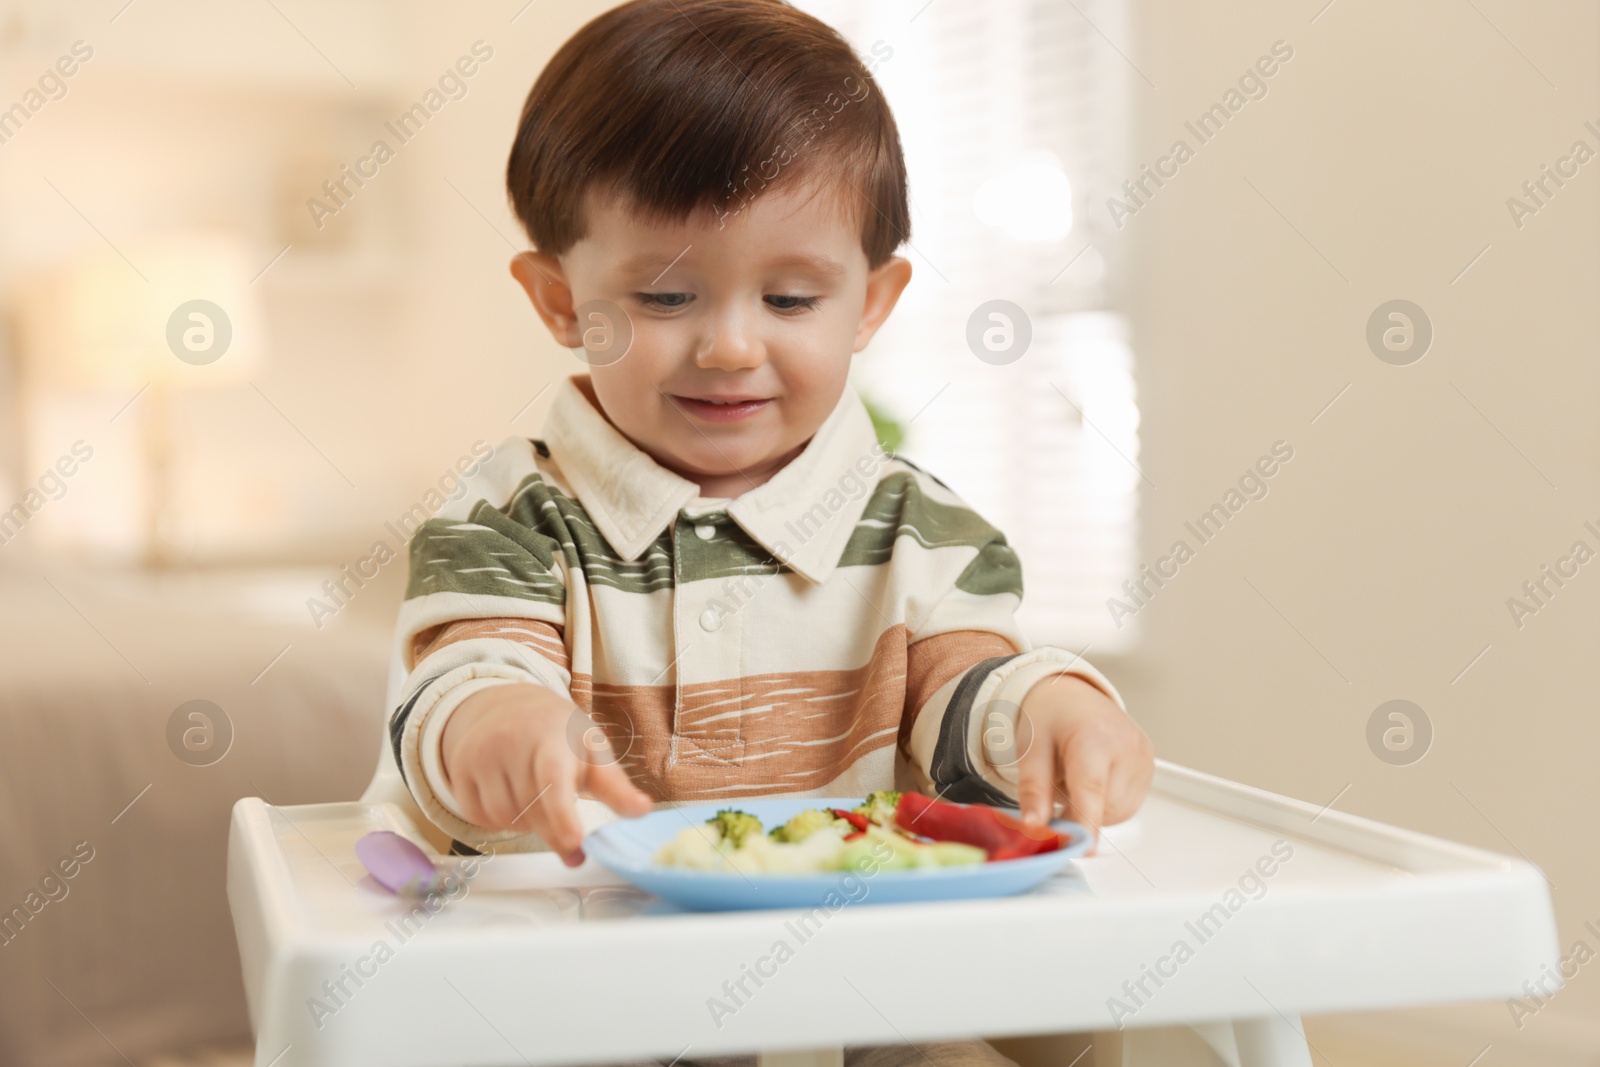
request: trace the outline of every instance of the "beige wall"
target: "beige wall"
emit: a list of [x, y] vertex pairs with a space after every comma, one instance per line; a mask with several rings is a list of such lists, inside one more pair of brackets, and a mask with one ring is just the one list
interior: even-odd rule
[[[1206, 4], [1145, 0], [1134, 58], [1158, 88], [1144, 91], [1135, 158], [1151, 162], [1203, 111], [1278, 39], [1290, 43], [1295, 57], [1125, 225], [1140, 265], [1134, 310], [1142, 389], [1144, 468], [1156, 484], [1145, 507], [1146, 559], [1159, 553], [1277, 439], [1292, 443], [1295, 458], [1150, 602], [1148, 639], [1126, 682], [1166, 758], [1322, 804], [1345, 790], [1338, 808], [1534, 860], [1549, 874], [1565, 947], [1600, 915], [1600, 859], [1592, 824], [1600, 805], [1597, 627], [1600, 562], [1591, 563], [1518, 630], [1505, 601], [1579, 539], [1600, 550], [1584, 519], [1600, 527], [1600, 452], [1596, 440], [1600, 159], [1589, 164], [1518, 230], [1504, 202], [1580, 138], [1600, 149], [1585, 120], [1600, 122], [1600, 12], [1587, 3], [1335, 3], [1311, 23], [1322, 2]], [[1600, 1049], [1600, 968], [1584, 971], [1518, 1034], [1503, 1003], [1447, 1015], [1467, 1028], [1433, 1046], [1466, 1062], [1490, 1040], [1503, 1050], [1545, 1042]], [[1388, 766], [1368, 751], [1364, 728], [1375, 707], [1396, 697], [1420, 704], [1435, 728], [1432, 750], [1414, 766]], [[1436, 327], [1431, 350], [1410, 367], [1380, 363], [1363, 339], [1368, 314], [1394, 297], [1419, 303]]]
[[[0, 101], [13, 103], [74, 39], [85, 39], [95, 52], [70, 80], [66, 97], [47, 104], [0, 152], [0, 296], [11, 314], [27, 313], [28, 286], [82, 255], [111, 255], [108, 243], [149, 269], [143, 248], [172, 230], [205, 225], [240, 236], [251, 263], [263, 267], [291, 246], [251, 288], [260, 303], [268, 349], [248, 381], [173, 398], [177, 494], [204, 516], [179, 558], [278, 557], [318, 561], [353, 559], [481, 437], [491, 442], [536, 428], [550, 394], [511, 420], [544, 385], [578, 365], [546, 335], [505, 268], [524, 240], [505, 206], [503, 170], [520, 105], [533, 78], [555, 47], [603, 4], [507, 4], [445, 10], [416, 3], [285, 4], [220, 15], [214, 5], [185, 0], [162, 6], [74, 10], [33, 0], [0, 8]], [[113, 425], [109, 420], [134, 391], [126, 386], [63, 396], [28, 393], [14, 418], [0, 377], [0, 496], [9, 501], [77, 437], [88, 437], [98, 452], [73, 492], [29, 523], [35, 546], [79, 548], [74, 539], [88, 524], [137, 512], [141, 473], [138, 404]], [[383, 126], [415, 102], [479, 39], [495, 52], [467, 82], [466, 97], [451, 101], [404, 146]], [[396, 148], [396, 156], [320, 229], [312, 225], [305, 202], [381, 137]], [[235, 481], [231, 497], [214, 493], [219, 479]]]

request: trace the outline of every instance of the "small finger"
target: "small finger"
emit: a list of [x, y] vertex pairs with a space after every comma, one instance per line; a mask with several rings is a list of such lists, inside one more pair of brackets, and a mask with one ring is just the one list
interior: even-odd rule
[[[1024, 824], [1041, 825], [1049, 821], [1053, 810], [1053, 785], [1055, 781], [1055, 747], [1045, 738], [1035, 738], [1018, 759], [1018, 804]], [[1019, 717], [1019, 734], [1022, 728], [1023, 717]]]
[[[580, 866], [585, 859], [580, 845], [574, 846], [570, 843], [573, 836], [564, 819], [551, 804], [554, 788], [544, 793], [530, 809], [527, 819], [530, 831], [538, 835], [554, 853], [560, 856], [564, 864], [570, 867]], [[577, 838], [581, 843], [581, 835]]]
[[1068, 750], [1064, 767], [1064, 782], [1066, 789], [1069, 817], [1083, 824], [1094, 832], [1097, 842], [1103, 820], [1109, 768], [1109, 762], [1103, 750], [1097, 746], [1081, 745]]
[[569, 867], [583, 863], [582, 843], [583, 831], [576, 807], [576, 788], [579, 769], [564, 749], [552, 749], [550, 754], [535, 760], [536, 778], [543, 792], [536, 806], [541, 807], [546, 830], [543, 835], [552, 849], [560, 854]]
[[650, 811], [653, 805], [651, 798], [636, 786], [618, 762], [591, 764], [585, 767], [585, 787], [590, 794], [610, 807], [620, 815], [627, 817], [637, 817]]

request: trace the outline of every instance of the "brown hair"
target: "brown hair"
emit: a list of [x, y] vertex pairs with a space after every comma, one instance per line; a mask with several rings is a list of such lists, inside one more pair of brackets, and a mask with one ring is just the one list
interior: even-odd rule
[[820, 191], [832, 179], [838, 203], [862, 226], [862, 246], [871, 267], [879, 266], [910, 234], [904, 161], [893, 116], [865, 65], [836, 30], [780, 0], [633, 0], [602, 14], [583, 26], [558, 50], [537, 78], [525, 102], [507, 168], [507, 188], [513, 209], [538, 251], [558, 256], [584, 236], [583, 203], [589, 189], [620, 195], [642, 216], [681, 221], [701, 209], [731, 216], [777, 180], [811, 179]]

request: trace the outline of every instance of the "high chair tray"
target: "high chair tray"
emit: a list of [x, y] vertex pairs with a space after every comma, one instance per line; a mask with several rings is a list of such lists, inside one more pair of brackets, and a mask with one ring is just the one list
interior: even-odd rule
[[1031, 892], [1010, 898], [850, 907], [847, 887], [834, 907], [707, 914], [677, 911], [590, 863], [569, 871], [550, 853], [439, 858], [461, 872], [457, 890], [433, 909], [389, 895], [366, 875], [352, 847], [368, 831], [388, 828], [429, 846], [398, 806], [355, 802], [280, 808], [246, 797], [233, 808], [227, 882], [257, 1045], [256, 1067], [421, 1067], [565, 1064], [742, 1053], [1254, 1019], [1291, 1025], [1298, 1014], [1504, 998], [1559, 957], [1547, 882], [1531, 864], [1329, 810], [1161, 762], [1151, 796], [1135, 822], [1111, 830], [1099, 849]]

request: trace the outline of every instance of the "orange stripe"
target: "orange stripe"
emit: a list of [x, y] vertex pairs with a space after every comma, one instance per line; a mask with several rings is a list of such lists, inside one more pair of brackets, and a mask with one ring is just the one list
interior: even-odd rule
[[867, 754], [894, 745], [905, 702], [906, 664], [905, 627], [896, 626], [882, 633], [868, 662], [855, 669], [766, 674], [729, 681], [683, 685], [681, 707], [674, 685], [624, 686], [593, 683], [586, 675], [573, 676], [573, 698], [601, 725], [621, 763], [641, 789], [661, 800], [717, 799], [762, 793], [799, 791], [821, 787]]
[[988, 631], [964, 630], [944, 633], [913, 643], [907, 651], [907, 666], [906, 711], [900, 723], [899, 740], [902, 751], [909, 752], [910, 738], [917, 717], [928, 700], [949, 681], [983, 660], [996, 656], [1009, 656], [1019, 651], [1005, 638]]
[[547, 622], [516, 618], [487, 618], [462, 620], [437, 625], [418, 632], [413, 638], [411, 658], [408, 668], [435, 651], [461, 641], [485, 638], [496, 638], [512, 640], [531, 649], [564, 670], [570, 669], [570, 658], [559, 629]]

